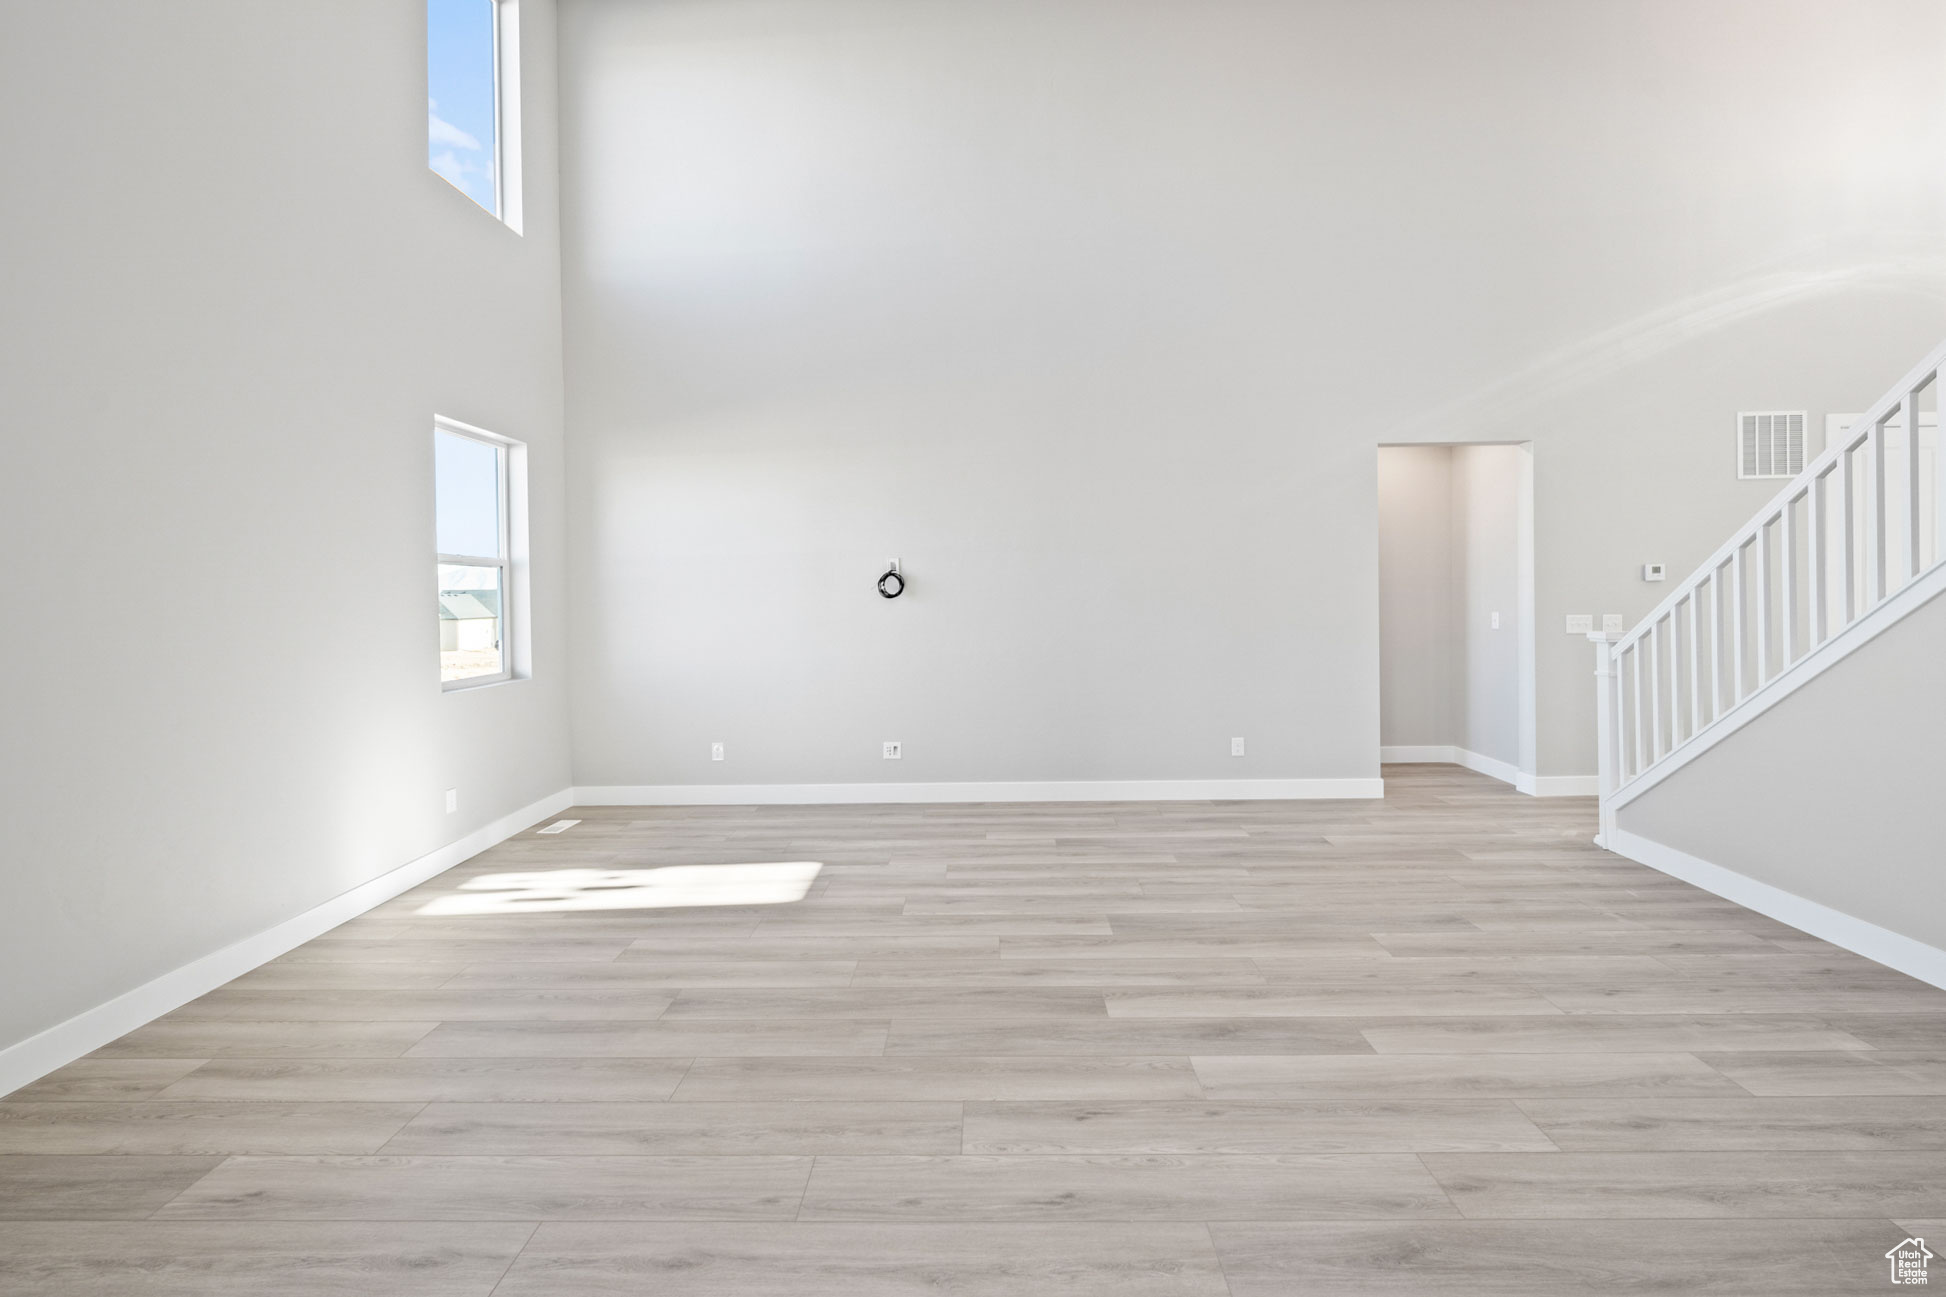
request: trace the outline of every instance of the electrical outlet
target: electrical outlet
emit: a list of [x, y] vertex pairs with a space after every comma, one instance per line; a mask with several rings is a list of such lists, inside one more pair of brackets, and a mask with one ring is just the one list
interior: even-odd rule
[[1565, 633], [1572, 635], [1584, 635], [1593, 631], [1593, 616], [1569, 614], [1565, 616]]
[[719, 740], [711, 743], [711, 761], [721, 761], [725, 760], [725, 744]]
[[1603, 633], [1612, 634], [1618, 634], [1624, 632], [1624, 617], [1619, 614], [1602, 614], [1601, 625]]
[[1242, 737], [1233, 737], [1230, 742], [1230, 756], [1235, 757], [1242, 757], [1246, 755], [1246, 740]]
[[902, 759], [902, 745], [900, 741], [884, 741], [882, 747], [883, 758], [889, 760]]
[[1497, 631], [1500, 627], [1500, 613], [1496, 611], [1490, 614], [1490, 628]]
[[447, 789], [444, 795], [446, 813], [451, 814], [457, 811], [458, 798], [457, 789]]

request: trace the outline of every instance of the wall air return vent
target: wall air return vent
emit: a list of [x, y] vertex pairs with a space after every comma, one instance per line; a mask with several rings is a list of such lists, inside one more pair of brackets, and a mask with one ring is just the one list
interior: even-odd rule
[[1742, 479], [1793, 478], [1804, 468], [1807, 411], [1771, 411], [1766, 412], [1743, 412], [1738, 415], [1739, 437], [1738, 477]]

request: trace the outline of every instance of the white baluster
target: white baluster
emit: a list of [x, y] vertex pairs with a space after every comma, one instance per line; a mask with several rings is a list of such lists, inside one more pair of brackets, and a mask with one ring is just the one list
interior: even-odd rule
[[[1935, 435], [1934, 466], [1933, 517], [1934, 524], [1932, 561], [1936, 564], [1946, 559], [1946, 426], [1938, 426]], [[1946, 418], [1946, 405], [1942, 405], [1940, 398], [1946, 391], [1946, 371], [1938, 371], [1933, 375], [1932, 388], [1935, 394], [1936, 424], [1941, 424]]]
[[1756, 657], [1755, 688], [1761, 689], [1768, 679], [1770, 626], [1770, 604], [1769, 519], [1765, 519], [1757, 528], [1754, 549], [1755, 571], [1755, 625]]
[[1903, 405], [1903, 422], [1906, 438], [1906, 541], [1903, 577], [1907, 580], [1916, 578], [1923, 569], [1921, 517], [1922, 499], [1921, 484], [1922, 480], [1920, 451], [1921, 433], [1920, 390], [1917, 385], [1907, 392]]
[[1599, 805], [1597, 845], [1605, 845], [1611, 814], [1608, 801], [1618, 785], [1622, 771], [1622, 755], [1619, 748], [1621, 733], [1619, 706], [1620, 702], [1615, 656], [1608, 635], [1598, 632], [1589, 635], [1594, 644], [1596, 658], [1597, 764]]
[[1644, 729], [1642, 675], [1642, 658], [1646, 636], [1638, 636], [1633, 646], [1631, 654], [1632, 735], [1632, 772], [1638, 774], [1648, 766], [1643, 747]]
[[1796, 527], [1794, 501], [1787, 500], [1781, 513], [1779, 526], [1780, 564], [1780, 673], [1795, 660], [1797, 595], [1796, 586]]
[[1722, 600], [1722, 568], [1712, 568], [1708, 577], [1711, 597], [1711, 640], [1710, 663], [1711, 685], [1711, 716], [1712, 722], [1723, 714], [1724, 707], [1722, 683], [1723, 631]]
[[1651, 737], [1649, 760], [1651, 764], [1661, 759], [1664, 751], [1662, 725], [1662, 693], [1660, 679], [1661, 641], [1661, 622], [1659, 618], [1650, 628], [1644, 642], [1649, 647], [1648, 668], [1648, 700], [1650, 709]]
[[1681, 663], [1682, 659], [1680, 597], [1671, 607], [1668, 616], [1667, 679], [1666, 690], [1668, 701], [1667, 751], [1673, 751], [1682, 741]]
[[1808, 560], [1810, 572], [1809, 622], [1807, 628], [1807, 651], [1822, 643], [1826, 636], [1828, 543], [1825, 531], [1825, 516], [1822, 502], [1829, 474], [1814, 475], [1807, 490]]
[[1698, 588], [1692, 591], [1688, 600], [1689, 619], [1688, 634], [1688, 682], [1690, 710], [1689, 736], [1692, 737], [1702, 729], [1700, 651], [1698, 628], [1698, 607], [1700, 592]]
[[1841, 591], [1840, 607], [1835, 629], [1840, 631], [1851, 624], [1857, 601], [1856, 580], [1857, 555], [1856, 533], [1858, 525], [1855, 503], [1856, 490], [1853, 448], [1848, 446], [1838, 457], [1840, 483]]
[[1745, 665], [1746, 647], [1745, 634], [1746, 608], [1744, 547], [1740, 545], [1732, 552], [1731, 562], [1732, 580], [1732, 604], [1731, 615], [1733, 646], [1732, 668], [1733, 672], [1733, 706], [1741, 702], [1745, 695]]
[[1875, 607], [1887, 594], [1887, 559], [1888, 543], [1886, 515], [1887, 494], [1886, 487], [1885, 419], [1875, 420], [1870, 434], [1871, 462], [1868, 484], [1870, 527], [1867, 542], [1867, 557], [1870, 607]]

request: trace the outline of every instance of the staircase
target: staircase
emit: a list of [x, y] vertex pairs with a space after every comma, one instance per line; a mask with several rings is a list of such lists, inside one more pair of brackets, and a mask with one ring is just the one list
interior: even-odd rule
[[1885, 394], [1632, 630], [1620, 635], [1590, 634], [1596, 648], [1601, 843], [1613, 840], [1618, 811], [1946, 589], [1946, 564], [1941, 564], [1942, 504], [1946, 504], [1946, 459], [1937, 446], [1938, 397], [1946, 344], [1942, 344]]

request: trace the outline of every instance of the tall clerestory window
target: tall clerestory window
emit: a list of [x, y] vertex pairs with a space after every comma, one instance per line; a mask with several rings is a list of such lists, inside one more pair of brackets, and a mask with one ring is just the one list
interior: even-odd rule
[[429, 168], [517, 232], [520, 227], [520, 185], [518, 87], [518, 0], [427, 0], [428, 98]]

